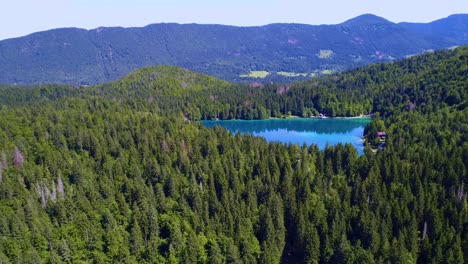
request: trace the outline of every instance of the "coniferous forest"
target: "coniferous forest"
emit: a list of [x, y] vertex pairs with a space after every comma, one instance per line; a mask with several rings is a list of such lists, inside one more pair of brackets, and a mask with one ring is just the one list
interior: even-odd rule
[[[392, 63], [366, 66], [343, 73], [290, 84], [232, 84], [204, 75], [173, 67], [160, 66], [141, 69], [118, 81], [90, 87], [52, 85], [0, 87], [0, 263], [466, 263], [468, 259], [468, 46], [453, 50], [431, 53]], [[360, 157], [351, 145], [328, 146], [323, 152], [315, 146], [285, 145], [249, 135], [231, 134], [222, 128], [206, 129], [198, 119], [261, 119], [291, 115], [306, 117], [319, 113], [334, 116], [352, 116], [373, 113], [373, 121], [365, 128], [365, 154]], [[374, 149], [378, 131], [385, 131], [387, 135], [385, 148]]]

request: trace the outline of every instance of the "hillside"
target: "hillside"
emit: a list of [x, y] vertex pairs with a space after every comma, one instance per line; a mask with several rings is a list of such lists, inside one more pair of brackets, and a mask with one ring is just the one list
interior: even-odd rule
[[[468, 46], [457, 49], [418, 56], [388, 64], [379, 64], [357, 68], [341, 74], [296, 83], [288, 87], [271, 84], [262, 86], [234, 85], [176, 67], [159, 66], [140, 69], [117, 81], [93, 87], [45, 85], [26, 87], [0, 86], [0, 113], [0, 263], [351, 263], [465, 263], [468, 258], [468, 185], [467, 180], [468, 128]], [[359, 156], [351, 145], [338, 145], [321, 151], [315, 146], [284, 145], [248, 135], [233, 135], [220, 128], [208, 129], [181, 116], [261, 118], [294, 112], [319, 110], [341, 113], [368, 110], [376, 114], [366, 129], [366, 155]], [[384, 148], [375, 152], [372, 147], [377, 131], [386, 131], [388, 137]]]
[[411, 30], [424, 34], [429, 35], [434, 35], [441, 36], [459, 43], [468, 43], [468, 16], [465, 14], [455, 14], [457, 15], [452, 15], [444, 19], [437, 20], [429, 23], [399, 23], [399, 25]]
[[282, 82], [335, 72], [361, 65], [397, 59], [431, 50], [444, 49], [452, 46], [466, 44], [466, 38], [453, 36], [466, 35], [466, 15], [459, 15], [459, 19], [448, 18], [434, 22], [438, 30], [423, 30], [424, 25], [414, 25], [396, 24], [379, 17], [371, 15], [363, 15], [337, 25], [274, 24], [256, 27], [240, 27], [216, 25], [178, 24], [155, 24], [140, 28], [99, 28], [92, 30], [72, 28], [57, 29], [36, 33], [23, 37], [0, 41], [0, 84], [28, 84], [57, 83], [78, 85], [83, 84], [90, 85], [115, 80], [140, 67], [163, 64], [183, 67], [194, 71], [201, 72], [229, 81], [278, 81]]

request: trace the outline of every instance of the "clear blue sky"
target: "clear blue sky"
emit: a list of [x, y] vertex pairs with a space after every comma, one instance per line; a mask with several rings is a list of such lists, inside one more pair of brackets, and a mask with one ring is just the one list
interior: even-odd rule
[[364, 13], [373, 13], [394, 22], [406, 21], [411, 22], [429, 22], [456, 13], [468, 13], [468, 0], [238, 0], [234, 1], [212, 0], [6, 0], [1, 3], [0, 20], [0, 39], [22, 36], [33, 32], [62, 27], [77, 27], [90, 29], [102, 26], [144, 26], [148, 24], [163, 22], [224, 24], [241, 26], [260, 25], [281, 22], [288, 23], [292, 22], [310, 24], [335, 24]]

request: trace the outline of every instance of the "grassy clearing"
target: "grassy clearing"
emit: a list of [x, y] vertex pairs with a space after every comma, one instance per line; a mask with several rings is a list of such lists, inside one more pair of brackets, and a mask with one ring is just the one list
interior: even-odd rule
[[289, 77], [297, 77], [301, 76], [306, 77], [308, 76], [308, 73], [303, 73], [287, 72], [277, 72], [278, 75]]
[[244, 74], [238, 75], [242, 78], [266, 78], [270, 73], [266, 71], [251, 71], [251, 72], [247, 74]]
[[361, 56], [358, 56], [354, 58], [353, 61], [356, 62], [361, 62], [363, 60]]
[[321, 59], [328, 59], [332, 57], [334, 53], [332, 50], [320, 50], [318, 54], [316, 55]]

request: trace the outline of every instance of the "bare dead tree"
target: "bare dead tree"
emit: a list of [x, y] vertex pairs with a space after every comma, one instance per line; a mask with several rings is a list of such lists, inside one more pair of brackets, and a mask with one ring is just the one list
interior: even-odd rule
[[47, 199], [46, 195], [44, 191], [44, 189], [37, 181], [36, 183], [36, 190], [39, 196], [41, 203], [41, 204], [44, 209], [47, 205]]
[[459, 187], [457, 191], [457, 198], [458, 202], [461, 202], [462, 201], [465, 194], [464, 191], [464, 182], [462, 182], [462, 183]]
[[13, 154], [13, 164], [19, 169], [21, 168], [24, 162], [24, 156], [22, 152], [16, 147], [15, 148]]
[[56, 186], [54, 181], [52, 181], [52, 189], [51, 196], [50, 196], [52, 201], [56, 202], [57, 200], [57, 195]]
[[2, 152], [1, 155], [1, 159], [0, 163], [2, 163], [3, 167], [6, 168], [8, 164], [7, 162], [7, 158], [5, 152]]
[[59, 196], [63, 198], [65, 194], [64, 187], [61, 177], [60, 175], [57, 180], [57, 190], [59, 194]]
[[424, 224], [422, 238], [423, 241], [427, 236], [427, 221], [425, 221]]

